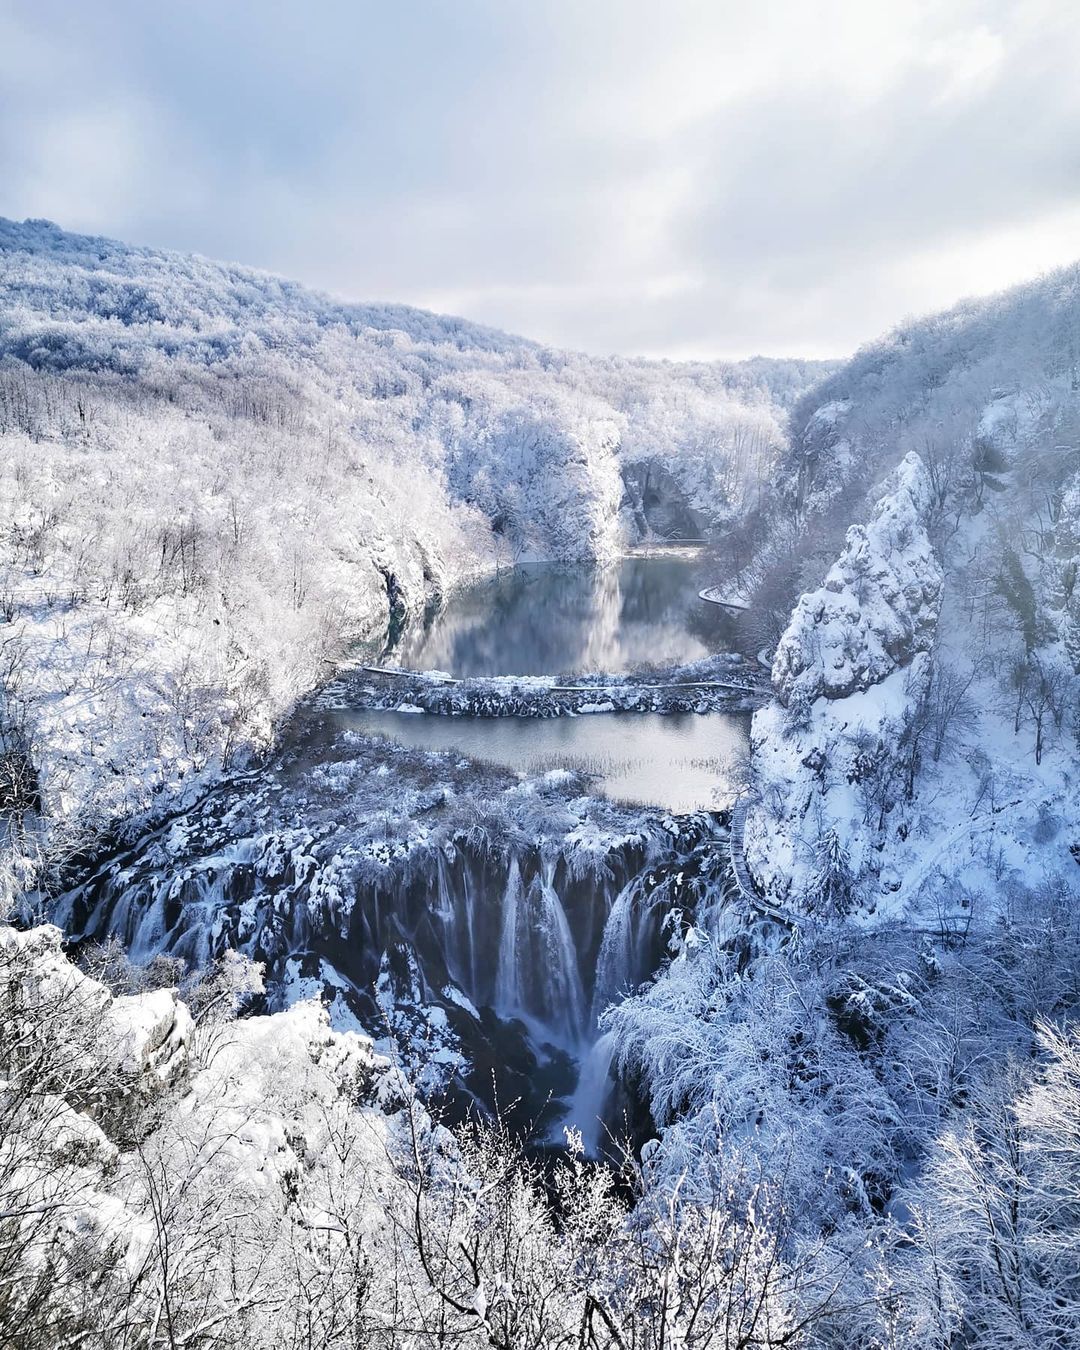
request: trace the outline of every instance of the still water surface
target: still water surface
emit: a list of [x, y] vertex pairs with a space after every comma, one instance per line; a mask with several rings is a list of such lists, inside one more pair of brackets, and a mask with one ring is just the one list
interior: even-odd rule
[[724, 610], [699, 600], [698, 591], [717, 579], [701, 555], [687, 554], [625, 558], [606, 568], [577, 565], [533, 564], [512, 569], [495, 578], [455, 593], [429, 623], [406, 633], [392, 658], [409, 669], [442, 670], [459, 677], [626, 671], [645, 663], [685, 663], [728, 648], [737, 633]]
[[340, 724], [369, 735], [382, 735], [416, 748], [456, 751], [533, 776], [555, 768], [569, 768], [598, 774], [597, 787], [612, 798], [642, 805], [654, 805], [678, 812], [721, 807], [730, 802], [733, 761], [746, 742], [748, 719], [744, 714], [601, 714], [545, 719], [448, 717], [362, 710], [334, 713]]
[[[628, 671], [642, 665], [688, 662], [738, 645], [738, 619], [699, 599], [698, 590], [717, 580], [698, 555], [627, 558], [611, 567], [529, 565], [456, 593], [435, 616], [404, 635], [389, 659], [408, 669], [445, 671], [458, 677]], [[598, 789], [617, 799], [681, 812], [723, 806], [731, 799], [732, 762], [746, 743], [749, 720], [745, 714], [595, 714], [552, 719], [447, 717], [371, 710], [345, 710], [334, 714], [341, 725], [369, 734], [386, 736], [416, 748], [454, 750], [531, 775], [555, 768], [572, 768], [595, 774]]]

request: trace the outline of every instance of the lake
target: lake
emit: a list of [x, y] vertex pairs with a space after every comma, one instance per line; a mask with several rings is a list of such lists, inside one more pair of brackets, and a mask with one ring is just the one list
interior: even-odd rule
[[[701, 556], [689, 553], [627, 558], [607, 568], [542, 564], [525, 565], [454, 593], [439, 611], [405, 632], [388, 659], [406, 669], [443, 671], [458, 677], [627, 671], [644, 666], [689, 662], [721, 650], [738, 649], [738, 618], [700, 599], [697, 591], [718, 579]], [[453, 717], [369, 710], [341, 710], [332, 714], [344, 727], [426, 749], [453, 750], [530, 775], [561, 767], [594, 773], [598, 790], [620, 800], [682, 812], [726, 806], [732, 797], [733, 763], [747, 743], [749, 717], [739, 713], [662, 715], [649, 713], [596, 714], [545, 719]]]
[[730, 614], [699, 599], [698, 590], [717, 579], [702, 554], [687, 553], [625, 558], [609, 566], [533, 564], [507, 570], [496, 577], [453, 593], [445, 606], [425, 622], [406, 632], [391, 656], [399, 666], [417, 670], [444, 670], [457, 677], [626, 671], [647, 663], [685, 663], [728, 648], [737, 636]]

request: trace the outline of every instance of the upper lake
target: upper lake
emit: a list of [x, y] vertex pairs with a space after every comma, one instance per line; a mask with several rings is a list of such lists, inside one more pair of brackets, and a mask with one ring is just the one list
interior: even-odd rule
[[[739, 618], [699, 599], [698, 591], [717, 579], [702, 556], [689, 552], [626, 558], [607, 568], [540, 564], [519, 567], [452, 594], [442, 608], [407, 630], [384, 660], [412, 670], [443, 671], [457, 677], [625, 672], [642, 666], [684, 663], [737, 647]], [[451, 750], [530, 774], [563, 767], [593, 773], [598, 790], [625, 801], [679, 811], [725, 806], [732, 796], [733, 761], [746, 745], [749, 718], [741, 713], [663, 715], [652, 713], [598, 714], [554, 719], [454, 717], [354, 709], [332, 714], [341, 726], [426, 749]]]

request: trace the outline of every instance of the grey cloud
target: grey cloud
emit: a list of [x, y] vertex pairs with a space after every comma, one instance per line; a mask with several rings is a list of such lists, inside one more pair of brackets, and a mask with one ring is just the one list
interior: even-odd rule
[[[871, 10], [833, 0], [806, 50], [785, 28], [808, 12], [797, 0], [755, 8], [689, 0], [660, 8], [632, 0], [550, 0], [522, 6], [475, 0], [450, 5], [192, 3], [166, 11], [126, 0], [90, 7], [69, 0], [18, 1], [0, 7], [0, 147], [0, 213], [59, 215], [61, 225], [268, 266], [346, 296], [451, 306], [476, 318], [566, 346], [658, 354], [839, 353], [916, 307], [948, 304], [959, 292], [937, 255], [1007, 228], [1032, 230], [1080, 203], [1080, 96], [1075, 79], [1080, 33], [1068, 0], [946, 6], [898, 5], [878, 41]], [[1016, 262], [991, 264], [974, 280], [985, 291], [1015, 279]], [[993, 59], [984, 79], [978, 69], [981, 42]]]

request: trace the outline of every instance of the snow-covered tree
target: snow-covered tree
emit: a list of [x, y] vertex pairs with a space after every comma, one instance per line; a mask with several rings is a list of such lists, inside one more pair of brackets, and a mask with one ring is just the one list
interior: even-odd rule
[[[800, 597], [773, 661], [774, 702], [755, 714], [751, 736], [754, 801], [747, 818], [746, 851], [752, 869], [765, 889], [788, 896], [809, 909], [840, 904], [839, 889], [849, 893], [867, 881], [876, 861], [873, 847], [887, 827], [887, 816], [900, 795], [895, 789], [901, 747], [931, 681], [930, 653], [941, 603], [943, 583], [941, 569], [925, 528], [932, 497], [928, 475], [919, 457], [910, 453], [890, 478], [867, 526], [852, 526], [843, 552], [819, 589]], [[823, 869], [822, 846], [831, 839], [833, 860], [845, 859], [839, 874]], [[866, 794], [874, 799], [870, 810], [859, 798]]]

